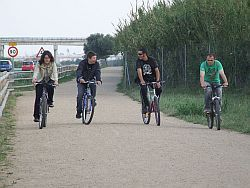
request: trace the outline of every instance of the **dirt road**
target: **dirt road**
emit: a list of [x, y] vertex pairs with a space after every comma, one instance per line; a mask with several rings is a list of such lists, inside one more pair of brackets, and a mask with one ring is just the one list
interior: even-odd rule
[[140, 116], [140, 104], [119, 93], [115, 92], [116, 85], [120, 80], [121, 68], [105, 68], [103, 72], [104, 85], [98, 88], [97, 105], [95, 116], [90, 126], [82, 125], [80, 120], [75, 119], [75, 113], [76, 85], [74, 81], [63, 84], [56, 89], [55, 100], [55, 107], [48, 116], [48, 128], [39, 130], [37, 125], [32, 120], [32, 115], [34, 96], [34, 92], [28, 92], [18, 99], [16, 114], [17, 124], [14, 150], [12, 159], [13, 167], [10, 171], [14, 173], [7, 179], [10, 184], [14, 182], [13, 186], [20, 188], [77, 187], [166, 187], [230, 187], [250, 187], [250, 136], [224, 130], [220, 131], [210, 130], [206, 126], [194, 125], [165, 115], [162, 119], [162, 126], [157, 127], [153, 121], [149, 126], [143, 125]]

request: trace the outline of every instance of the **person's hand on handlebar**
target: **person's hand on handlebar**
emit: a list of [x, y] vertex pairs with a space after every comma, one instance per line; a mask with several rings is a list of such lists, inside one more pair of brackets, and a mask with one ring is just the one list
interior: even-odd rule
[[100, 81], [96, 81], [97, 86], [98, 85], [101, 85], [103, 83]]
[[204, 90], [206, 87], [206, 86], [205, 82], [203, 82], [202, 81], [201, 86]]
[[222, 85], [224, 86], [222, 87], [228, 87], [229, 83], [228, 85], [228, 82], [224, 82]]
[[85, 80], [81, 78], [80, 80], [79, 78], [79, 82], [83, 84], [83, 83], [87, 83], [86, 82]]
[[55, 81], [54, 84], [56, 86], [60, 85], [59, 84], [58, 81]]
[[161, 88], [161, 83], [158, 81], [157, 80], [156, 86], [157, 88]]
[[37, 81], [37, 78], [33, 78], [32, 81], [33, 85], [35, 85]]
[[146, 85], [146, 83], [143, 79], [140, 83], [142, 85]]

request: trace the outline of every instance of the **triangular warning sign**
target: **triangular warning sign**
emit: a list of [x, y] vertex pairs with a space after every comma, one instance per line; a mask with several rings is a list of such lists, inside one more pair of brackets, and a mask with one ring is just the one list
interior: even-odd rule
[[36, 56], [37, 58], [41, 56], [43, 54], [44, 50], [44, 48], [42, 46]]

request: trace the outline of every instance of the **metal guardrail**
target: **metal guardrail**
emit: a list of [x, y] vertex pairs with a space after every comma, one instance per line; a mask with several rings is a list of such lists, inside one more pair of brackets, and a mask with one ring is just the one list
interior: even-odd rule
[[0, 82], [0, 118], [2, 115], [2, 113], [5, 107], [8, 97], [10, 93], [11, 89], [9, 89], [9, 85], [10, 81], [9, 82], [10, 73], [8, 72], [3, 72], [5, 73], [1, 73]]
[[[23, 88], [32, 87], [31, 80], [32, 80], [33, 72], [31, 71], [18, 71], [16, 72], [0, 72], [0, 117], [2, 117], [2, 113], [4, 109], [9, 95], [12, 90], [19, 88]], [[58, 67], [58, 71], [59, 79], [66, 77], [68, 74], [77, 69], [77, 66], [75, 65], [68, 65], [70, 66], [66, 66]], [[31, 84], [27, 84], [25, 85], [23, 84], [15, 86], [15, 82], [19, 82], [21, 81], [26, 81]]]

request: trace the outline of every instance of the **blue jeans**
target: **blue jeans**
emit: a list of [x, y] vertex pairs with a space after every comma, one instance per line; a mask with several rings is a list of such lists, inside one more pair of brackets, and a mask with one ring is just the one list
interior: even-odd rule
[[[212, 87], [206, 87], [204, 92], [204, 96], [205, 100], [204, 99], [205, 106], [205, 110], [209, 110], [210, 112], [211, 108], [211, 104], [210, 106], [212, 99]], [[222, 104], [222, 87], [219, 87], [215, 89], [216, 94], [219, 98], [220, 96], [220, 104]], [[211, 86], [211, 84], [215, 86], [217, 86], [221, 84], [219, 83], [211, 83], [205, 82], [206, 86]]]
[[[82, 113], [82, 102], [83, 96], [87, 89], [87, 84], [85, 84], [77, 83], [78, 92], [77, 97], [77, 113]], [[94, 99], [96, 95], [96, 85], [94, 84], [90, 84], [91, 95], [92, 95]]]

